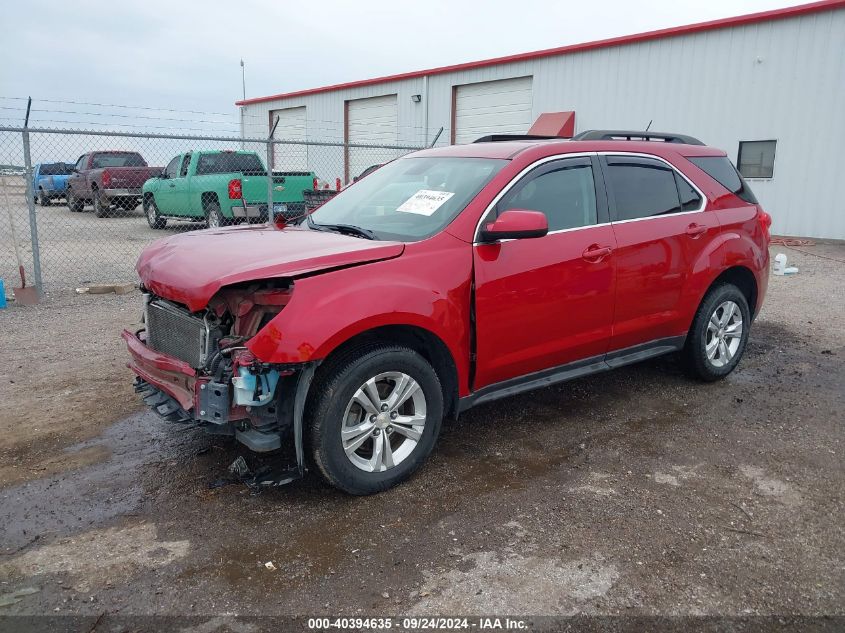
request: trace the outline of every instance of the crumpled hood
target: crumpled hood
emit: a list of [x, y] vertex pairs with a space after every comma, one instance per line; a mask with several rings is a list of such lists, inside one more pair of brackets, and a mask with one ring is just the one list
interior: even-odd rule
[[402, 254], [405, 245], [399, 242], [372, 241], [355, 237], [297, 227], [278, 228], [269, 224], [196, 231], [172, 236], [156, 241], [143, 251], [136, 265], [136, 269], [144, 286], [161, 297], [187, 305], [191, 311], [201, 310], [221, 287], [240, 282], [281, 277], [293, 277], [322, 270], [394, 258]]

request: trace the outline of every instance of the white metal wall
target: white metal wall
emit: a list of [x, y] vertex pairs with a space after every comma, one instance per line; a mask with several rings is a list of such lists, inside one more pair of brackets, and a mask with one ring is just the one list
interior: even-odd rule
[[[396, 94], [398, 111], [397, 135], [399, 143], [420, 144], [430, 141], [441, 126], [446, 129], [437, 144], [448, 144], [451, 133], [452, 86], [510, 78], [532, 77], [532, 120], [546, 111], [575, 110], [577, 131], [594, 128], [643, 128], [653, 120], [651, 130], [685, 132], [723, 149], [736, 162], [739, 141], [777, 139], [774, 179], [751, 181], [751, 186], [773, 218], [773, 233], [845, 240], [845, 203], [839, 190], [841, 148], [845, 135], [845, 9], [836, 9], [784, 19], [570, 54], [441, 74], [383, 83], [251, 105], [245, 108], [245, 133], [266, 136], [269, 109], [307, 105], [309, 139], [342, 141], [344, 100]], [[411, 99], [414, 94], [422, 95], [418, 104]]]

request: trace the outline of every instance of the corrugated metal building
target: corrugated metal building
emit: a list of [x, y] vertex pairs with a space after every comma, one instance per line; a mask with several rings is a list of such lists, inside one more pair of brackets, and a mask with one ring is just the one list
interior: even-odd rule
[[[845, 0], [830, 0], [795, 7], [553, 49], [253, 99], [243, 100], [243, 131], [246, 136], [266, 137], [273, 116], [281, 117], [275, 139], [326, 140], [356, 143], [428, 145], [441, 127], [445, 129], [437, 144], [466, 143], [488, 133], [526, 132], [534, 120], [543, 112], [575, 111], [577, 132], [588, 129], [644, 129], [651, 120], [653, 130], [687, 133], [728, 152], [774, 219], [774, 233], [845, 240], [845, 201], [838, 188], [845, 137]], [[335, 152], [331, 169], [348, 180], [374, 161], [365, 151]], [[286, 167], [305, 167], [316, 160], [305, 151]]]

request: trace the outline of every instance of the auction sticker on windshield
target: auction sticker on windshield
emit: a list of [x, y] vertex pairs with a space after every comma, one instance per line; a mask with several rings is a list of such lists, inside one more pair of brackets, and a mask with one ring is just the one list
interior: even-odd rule
[[400, 212], [413, 213], [427, 216], [431, 216], [435, 211], [454, 195], [454, 193], [441, 191], [429, 190], [420, 190], [396, 209]]

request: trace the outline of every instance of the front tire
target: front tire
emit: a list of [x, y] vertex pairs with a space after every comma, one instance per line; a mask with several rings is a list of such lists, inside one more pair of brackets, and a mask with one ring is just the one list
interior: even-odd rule
[[746, 296], [733, 284], [720, 284], [710, 289], [700, 305], [689, 332], [683, 354], [687, 370], [694, 377], [709, 382], [723, 378], [733, 371], [743, 355], [748, 339], [751, 321], [751, 315]]
[[151, 229], [158, 230], [164, 229], [167, 223], [167, 219], [160, 216], [159, 211], [155, 202], [154, 197], [151, 195], [144, 199], [143, 205], [148, 224]]
[[38, 201], [41, 207], [46, 207], [51, 205], [51, 201], [50, 197], [43, 189], [39, 189]]
[[443, 416], [443, 393], [438, 376], [429, 363], [413, 350], [395, 345], [375, 344], [355, 349], [322, 367], [314, 384], [306, 419], [309, 447], [313, 461], [322, 477], [331, 485], [352, 495], [365, 495], [383, 491], [410, 477], [431, 453], [439, 433]]
[[96, 218], [103, 218], [108, 216], [110, 212], [110, 209], [103, 199], [101, 192], [98, 189], [93, 191], [93, 206]]

